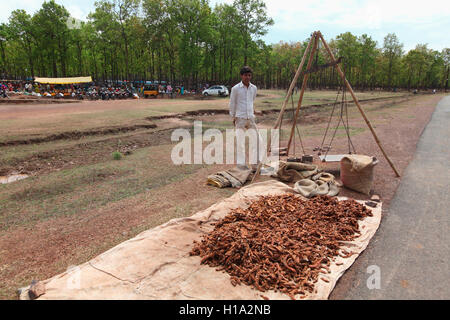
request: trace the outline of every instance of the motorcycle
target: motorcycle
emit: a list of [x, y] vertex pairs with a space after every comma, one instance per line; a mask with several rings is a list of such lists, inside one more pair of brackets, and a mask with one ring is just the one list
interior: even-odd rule
[[101, 94], [101, 99], [104, 100], [108, 100], [110, 99], [110, 95], [108, 90], [106, 88], [102, 88], [101, 91], [100, 96]]
[[5, 98], [9, 98], [7, 94], [7, 91], [5, 89], [1, 88], [0, 91], [0, 97]]
[[63, 99], [64, 98], [64, 94], [60, 92], [59, 92], [55, 94], [54, 98], [57, 99]]
[[83, 93], [81, 89], [78, 89], [76, 93], [76, 99], [81, 100], [85, 99], [84, 98], [84, 97]]
[[87, 96], [89, 100], [98, 100], [100, 98], [96, 91], [94, 90], [90, 90], [87, 92]]
[[131, 90], [127, 88], [125, 92], [124, 93], [125, 97], [128, 98], [133, 98], [133, 94]]

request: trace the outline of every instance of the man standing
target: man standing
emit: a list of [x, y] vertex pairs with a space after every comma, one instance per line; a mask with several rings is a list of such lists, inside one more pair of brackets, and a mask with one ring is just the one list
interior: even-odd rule
[[[254, 112], [254, 102], [257, 92], [257, 87], [250, 82], [253, 73], [251, 68], [245, 65], [240, 72], [241, 79], [242, 81], [233, 87], [232, 86], [230, 97], [230, 116], [232, 117], [234, 126], [236, 130], [237, 146], [237, 165], [241, 168], [247, 168], [245, 158], [245, 137], [249, 132], [250, 148], [249, 152], [250, 158], [250, 162], [255, 170], [258, 162], [262, 161], [262, 157], [263, 151], [261, 138], [256, 127]], [[244, 134], [244, 129], [247, 129], [247, 133]], [[252, 143], [252, 136], [255, 138]]]

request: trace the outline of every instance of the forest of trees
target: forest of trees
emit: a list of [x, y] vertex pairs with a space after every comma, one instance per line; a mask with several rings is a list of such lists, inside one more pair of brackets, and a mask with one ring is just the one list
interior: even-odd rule
[[[7, 23], [0, 24], [0, 76], [4, 79], [22, 79], [36, 77], [62, 77], [91, 75], [96, 81], [113, 80], [154, 80], [182, 83], [187, 87], [194, 87], [200, 83], [233, 85], [239, 78], [239, 70], [244, 64], [254, 68], [254, 83], [263, 88], [288, 88], [309, 40], [290, 43], [267, 44], [260, 39], [274, 23], [267, 13], [263, 0], [234, 0], [233, 5], [221, 4], [211, 8], [208, 0], [102, 0], [95, 2], [95, 10], [88, 15], [87, 21], [78, 21], [62, 6], [51, 0], [43, 3], [42, 8], [32, 14], [22, 10], [13, 11]], [[405, 52], [400, 41], [394, 33], [387, 34], [383, 43], [379, 44], [366, 34], [359, 37], [347, 32], [327, 41], [337, 57], [343, 57], [342, 63], [348, 79], [353, 86], [360, 89], [389, 88], [423, 89], [428, 88], [448, 88], [450, 61], [450, 49], [446, 48], [440, 52], [429, 48], [424, 44], [418, 44], [415, 49]], [[316, 88], [336, 87], [340, 84], [333, 67], [311, 75], [310, 86]], [[315, 62], [320, 65], [327, 62], [324, 49], [320, 47]]]

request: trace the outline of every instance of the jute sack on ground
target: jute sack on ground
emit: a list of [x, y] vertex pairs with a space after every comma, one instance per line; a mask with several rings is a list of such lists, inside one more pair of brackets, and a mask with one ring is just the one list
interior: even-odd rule
[[333, 181], [327, 182], [320, 180], [303, 179], [296, 182], [293, 187], [295, 191], [296, 191], [306, 198], [310, 198], [317, 195], [321, 195], [336, 196], [339, 192], [339, 188]]
[[229, 187], [239, 188], [243, 186], [250, 177], [252, 173], [252, 169], [240, 169], [236, 167], [225, 171], [221, 171], [207, 177], [207, 184], [215, 186], [220, 188]]
[[347, 155], [341, 159], [340, 164], [341, 168], [340, 173], [340, 177], [342, 182], [344, 186], [355, 191], [357, 191], [367, 195], [369, 195], [372, 187], [373, 179], [373, 167], [379, 162], [376, 158], [364, 155]]
[[294, 162], [286, 162], [280, 161], [279, 168], [276, 177], [282, 181], [287, 182], [296, 182], [296, 181], [308, 178], [320, 172], [317, 165], [309, 164]]
[[[200, 264], [201, 257], [189, 255], [194, 240], [200, 240], [201, 236], [213, 230], [212, 224], [225, 217], [234, 207], [247, 208], [251, 202], [263, 195], [276, 195], [295, 192], [292, 188], [278, 181], [271, 180], [252, 184], [241, 189], [232, 196], [190, 217], [173, 219], [162, 225], [144, 232], [129, 240], [122, 243], [85, 263], [44, 281], [44, 293], [37, 299], [212, 299], [216, 300], [231, 299], [262, 299], [261, 295], [274, 299], [291, 299], [286, 294], [270, 291], [264, 293], [245, 285], [232, 286], [228, 273], [216, 271], [216, 268]], [[359, 221], [361, 236], [346, 244], [343, 249], [357, 253], [347, 258], [338, 257], [330, 266], [331, 273], [320, 276], [330, 282], [319, 280], [315, 285], [314, 292], [308, 295], [307, 299], [327, 299], [339, 278], [365, 248], [377, 229], [381, 219], [381, 203], [375, 208], [369, 208], [374, 215]], [[22, 290], [21, 299], [28, 299], [28, 288]]]

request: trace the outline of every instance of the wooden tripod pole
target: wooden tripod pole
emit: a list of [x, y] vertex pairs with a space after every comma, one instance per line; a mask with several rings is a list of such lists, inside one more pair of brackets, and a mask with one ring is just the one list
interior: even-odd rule
[[306, 59], [307, 54], [311, 47], [313, 41], [313, 37], [315, 38], [316, 36], [315, 31], [313, 35], [311, 38], [305, 51], [301, 61], [294, 77], [291, 83], [287, 94], [283, 103], [274, 128], [275, 129], [277, 129], [281, 122], [284, 113], [286, 108], [287, 103], [292, 94], [294, 86], [296, 85], [299, 76], [303, 68], [304, 63]]
[[[313, 40], [313, 35], [308, 44], [301, 61], [294, 77], [291, 83], [287, 94], [282, 106], [276, 122], [274, 126], [274, 130], [278, 128], [281, 122], [284, 113], [286, 108], [287, 103], [289, 99], [292, 94], [294, 86], [296, 85], [297, 81], [305, 62], [307, 54], [311, 47]], [[259, 175], [261, 167], [264, 161], [257, 163], [258, 164], [257, 169], [252, 179], [251, 183], [253, 183]], [[268, 151], [270, 150], [271, 142], [271, 134], [268, 138], [267, 151], [264, 155], [264, 160], [267, 156]], [[314, 31], [314, 38], [316, 38], [316, 34]]]
[[[387, 155], [382, 146], [370, 122], [366, 116], [357, 98], [354, 93], [350, 84], [345, 77], [345, 76], [338, 63], [335, 66], [339, 73], [347, 88], [351, 94], [354, 101], [360, 112], [371, 132], [376, 142], [382, 153], [388, 162], [398, 178], [400, 175]], [[318, 34], [324, 45], [333, 62], [337, 62], [333, 54], [319, 30]]]
[[[289, 155], [290, 148], [293, 136], [294, 136], [295, 132], [296, 125], [298, 117], [304, 94], [304, 92], [306, 88], [309, 75], [309, 73], [306, 73], [303, 78], [302, 86], [298, 103], [294, 118], [293, 119], [293, 126], [292, 124], [290, 135], [287, 146], [287, 155]], [[314, 34], [314, 44], [308, 60], [307, 69], [307, 70], [311, 68], [311, 67], [315, 52], [317, 49], [318, 44], [319, 40], [318, 35], [315, 31]]]

